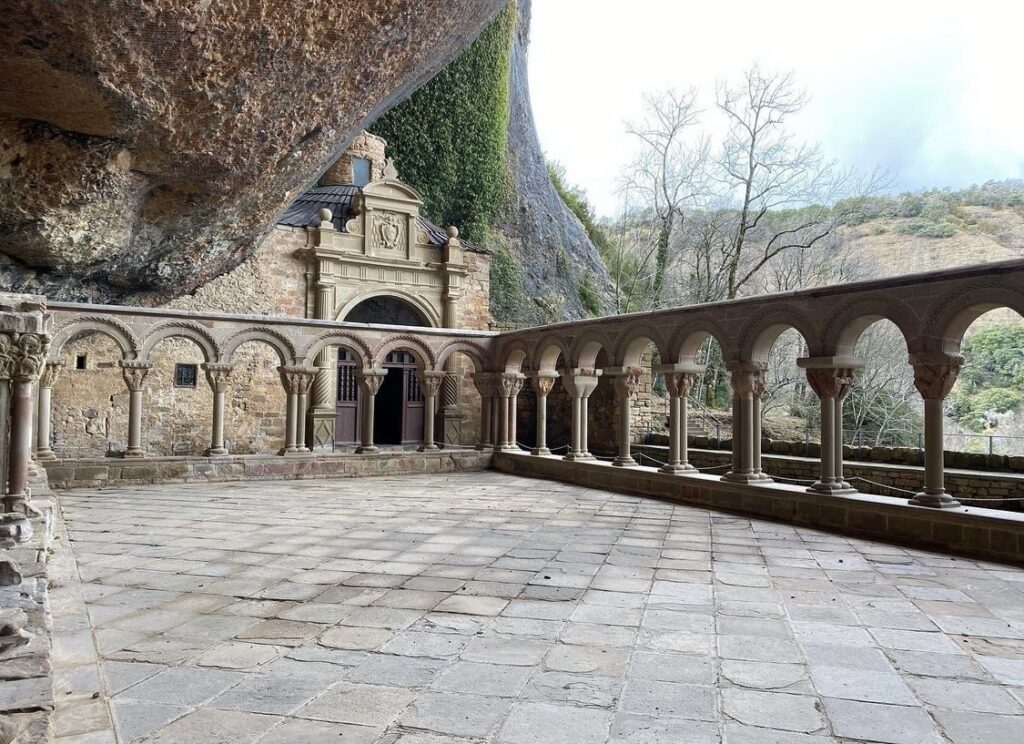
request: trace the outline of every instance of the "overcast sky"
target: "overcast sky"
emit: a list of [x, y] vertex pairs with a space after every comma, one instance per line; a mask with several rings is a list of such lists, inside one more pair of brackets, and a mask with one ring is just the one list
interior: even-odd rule
[[615, 214], [620, 201], [615, 192], [618, 177], [631, 159], [633, 145], [623, 123], [638, 116], [642, 93], [696, 86], [712, 130], [715, 80], [734, 79], [753, 61], [766, 70], [792, 71], [812, 100], [794, 124], [800, 135], [846, 165], [868, 170], [877, 165], [892, 173], [896, 190], [962, 186], [991, 179], [1024, 178], [1024, 13], [1018, 0], [960, 2], [893, 0], [838, 3], [779, 0], [753, 3], [742, 0], [534, 0], [529, 63], [533, 107], [544, 152], [567, 167], [568, 180], [585, 188], [600, 214]]

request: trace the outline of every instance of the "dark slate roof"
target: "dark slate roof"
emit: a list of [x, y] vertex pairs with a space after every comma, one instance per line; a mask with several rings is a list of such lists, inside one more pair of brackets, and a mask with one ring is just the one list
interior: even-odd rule
[[[332, 210], [334, 229], [344, 233], [346, 222], [352, 218], [352, 202], [359, 189], [351, 184], [340, 185], [318, 186], [300, 195], [286, 210], [278, 220], [278, 224], [296, 227], [310, 227], [319, 225], [319, 212], [323, 207]], [[447, 239], [446, 231], [420, 216], [419, 223], [426, 233], [430, 244], [438, 246], [443, 245]], [[485, 249], [462, 239], [462, 246], [468, 250], [481, 253], [489, 253]]]

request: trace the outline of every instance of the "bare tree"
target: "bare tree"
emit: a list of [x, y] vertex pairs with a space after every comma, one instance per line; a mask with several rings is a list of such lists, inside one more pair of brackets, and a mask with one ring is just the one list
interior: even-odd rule
[[654, 245], [654, 266], [651, 304], [658, 307], [662, 302], [671, 256], [671, 245], [674, 232], [685, 220], [684, 207], [695, 202], [703, 190], [709, 142], [705, 136], [694, 141], [689, 137], [690, 131], [698, 122], [700, 113], [696, 106], [696, 92], [692, 89], [681, 93], [671, 90], [658, 95], [645, 97], [645, 118], [639, 122], [627, 124], [627, 131], [640, 141], [640, 151], [621, 182], [621, 190], [653, 215], [657, 225], [656, 241]]

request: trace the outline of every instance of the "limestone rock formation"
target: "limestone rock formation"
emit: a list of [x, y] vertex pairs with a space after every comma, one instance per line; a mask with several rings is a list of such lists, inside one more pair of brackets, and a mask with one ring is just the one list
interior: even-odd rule
[[612, 290], [606, 268], [580, 222], [559, 197], [551, 183], [542, 149], [538, 138], [530, 101], [527, 71], [527, 53], [531, 7], [530, 0], [518, 0], [519, 17], [510, 60], [510, 73], [508, 143], [508, 167], [512, 177], [508, 205], [497, 225], [518, 260], [527, 292], [542, 306], [533, 321], [586, 317], [587, 313], [581, 300], [581, 284], [589, 283], [600, 300], [607, 306]]
[[501, 0], [368, 0], [361, 2], [254, 0], [199, 4], [180, 0], [5, 0], [0, 5], [0, 268], [0, 287], [66, 299], [158, 302], [192, 290], [243, 261], [280, 212], [336, 158], [363, 126], [418, 87], [471, 42], [503, 6]]

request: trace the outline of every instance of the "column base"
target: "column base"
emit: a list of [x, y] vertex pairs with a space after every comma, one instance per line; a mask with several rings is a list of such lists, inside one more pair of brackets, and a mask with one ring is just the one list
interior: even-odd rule
[[475, 446], [475, 449], [479, 451], [489, 450], [493, 450], [494, 446], [490, 443], [482, 443]]
[[722, 476], [723, 481], [736, 483], [751, 484], [763, 482], [763, 479], [755, 472], [737, 472], [729, 471]]
[[125, 458], [143, 458], [146, 456], [145, 452], [141, 449], [129, 449], [124, 452], [122, 456]]
[[826, 482], [818, 481], [811, 485], [806, 492], [830, 495], [849, 495], [857, 493], [856, 489], [852, 488], [849, 484], [841, 481], [832, 481]]
[[432, 443], [420, 445], [416, 450], [420, 452], [440, 450], [437, 444]]
[[613, 460], [611, 464], [618, 467], [634, 467], [639, 465], [631, 455], [620, 456], [620, 455]]
[[957, 508], [963, 506], [944, 491], [937, 493], [920, 492], [907, 501], [912, 505], [933, 508]]
[[355, 449], [355, 454], [370, 454], [377, 453], [381, 450], [375, 445], [361, 445]]
[[221, 457], [226, 456], [229, 454], [227, 449], [223, 447], [212, 448], [212, 447], [205, 450], [205, 455], [208, 457]]
[[697, 472], [697, 468], [687, 463], [670, 463], [659, 468], [659, 472], [670, 474], [676, 474], [693, 473]]
[[570, 461], [576, 461], [591, 460], [595, 459], [589, 452], [581, 451], [570, 452], [564, 455], [562, 459]]
[[4, 496], [2, 501], [4, 513], [13, 513], [22, 515], [26, 518], [38, 517], [42, 515], [41, 511], [31, 503], [30, 494], [26, 492], [17, 494], [8, 494]]
[[58, 459], [55, 453], [52, 449], [47, 448], [47, 449], [38, 451], [35, 456], [37, 460], [41, 460], [50, 461]]
[[552, 454], [551, 450], [545, 446], [541, 448], [535, 448], [530, 451], [530, 454], [536, 456], [551, 456]]

